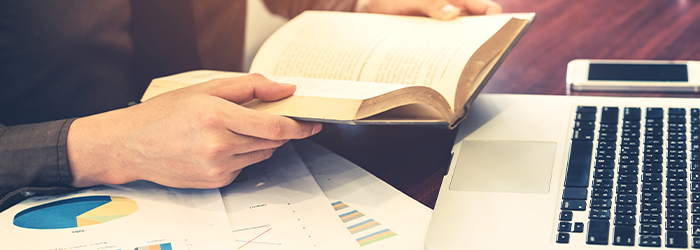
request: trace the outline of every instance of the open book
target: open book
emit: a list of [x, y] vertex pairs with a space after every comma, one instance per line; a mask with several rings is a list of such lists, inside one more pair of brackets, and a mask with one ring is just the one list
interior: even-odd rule
[[[263, 74], [274, 81], [297, 84], [297, 91], [293, 96], [276, 102], [265, 102], [256, 99], [243, 105], [250, 108], [304, 120], [352, 124], [390, 124], [435, 125], [454, 128], [466, 114], [470, 104], [534, 18], [534, 13], [459, 17], [451, 21], [441, 21], [424, 17], [419, 17], [323, 11], [307, 11], [289, 21], [268, 38], [254, 58], [250, 72]], [[243, 73], [198, 70], [155, 79], [144, 94], [143, 101], [166, 91], [218, 78], [238, 76]]]

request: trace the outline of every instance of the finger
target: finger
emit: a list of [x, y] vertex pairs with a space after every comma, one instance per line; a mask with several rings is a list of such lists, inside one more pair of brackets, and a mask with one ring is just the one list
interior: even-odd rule
[[242, 154], [234, 155], [230, 165], [237, 166], [248, 166], [262, 161], [270, 158], [276, 149], [265, 149], [263, 150], [255, 151]]
[[252, 152], [261, 150], [278, 148], [289, 140], [272, 140], [249, 136], [230, 132], [232, 131], [219, 130], [215, 133], [208, 134], [209, 140], [205, 139], [203, 150], [207, 155], [215, 157], [216, 156], [228, 156]]
[[248, 109], [244, 107], [230, 104], [224, 106], [225, 117], [223, 121], [228, 129], [236, 133], [249, 136], [272, 140], [278, 140], [299, 139], [308, 137], [321, 131], [322, 127], [321, 123], [296, 121], [289, 118], [260, 111]]
[[443, 20], [450, 20], [455, 18], [461, 14], [461, 10], [446, 0], [439, 0], [435, 1], [428, 1], [423, 7], [423, 11], [427, 16], [438, 19]]
[[493, 14], [502, 13], [502, 9], [501, 6], [494, 2], [489, 0], [450, 0], [450, 2], [461, 9], [467, 11], [465, 12], [472, 15], [476, 15]]
[[244, 103], [256, 98], [266, 101], [276, 101], [290, 96], [296, 91], [296, 86], [292, 84], [278, 83], [272, 81], [260, 74], [251, 74], [246, 76], [213, 80], [207, 83], [202, 86], [208, 94], [219, 97], [238, 104]]

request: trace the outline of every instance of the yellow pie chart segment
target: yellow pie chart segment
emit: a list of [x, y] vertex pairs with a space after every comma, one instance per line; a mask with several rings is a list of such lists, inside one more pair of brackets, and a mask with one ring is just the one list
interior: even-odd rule
[[126, 216], [133, 213], [138, 210], [138, 206], [134, 200], [127, 198], [121, 197], [117, 197], [111, 196], [112, 201], [77, 216], [76, 218], [78, 225], [78, 227], [92, 225], [110, 221], [116, 219]]

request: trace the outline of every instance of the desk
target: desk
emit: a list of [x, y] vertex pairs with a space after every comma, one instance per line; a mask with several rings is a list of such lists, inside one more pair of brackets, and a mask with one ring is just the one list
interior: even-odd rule
[[[578, 58], [593, 59], [647, 59], [670, 60], [700, 60], [700, 0], [670, 0], [666, 1], [650, 0], [583, 0], [579, 1], [557, 0], [494, 0], [502, 5], [504, 12], [536, 12], [538, 17], [485, 87], [483, 93], [515, 93], [519, 94], [576, 95], [668, 97], [681, 97], [698, 98], [700, 94], [626, 93], [580, 92], [568, 93], [565, 83], [566, 65], [570, 60]], [[449, 154], [457, 131], [397, 126], [359, 126], [324, 124], [323, 131], [311, 139], [316, 142], [352, 161], [428, 207], [434, 207], [442, 179], [447, 170]]]

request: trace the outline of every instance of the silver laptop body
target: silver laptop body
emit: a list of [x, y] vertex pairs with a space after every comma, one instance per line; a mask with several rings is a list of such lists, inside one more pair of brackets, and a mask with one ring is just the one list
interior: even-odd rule
[[[700, 108], [700, 100], [688, 98], [635, 98], [482, 94], [475, 100], [460, 128], [452, 151], [453, 155], [448, 173], [444, 177], [425, 241], [425, 249], [597, 249], [601, 247], [654, 249], [659, 248], [691, 248], [700, 246], [694, 243], [694, 232], [700, 237], [700, 228], [695, 228], [694, 222], [700, 226], [700, 212], [694, 220], [695, 196], [694, 180], [700, 175], [693, 175], [691, 157], [697, 157], [691, 147], [695, 144], [690, 128], [692, 108]], [[684, 108], [687, 130], [684, 137], [688, 147], [683, 151], [687, 156], [686, 180], [678, 180], [677, 171], [669, 174], [666, 158], [681, 151], [670, 152], [668, 147], [671, 134], [664, 128], [661, 137], [661, 159], [648, 159], [662, 162], [664, 168], [645, 178], [645, 116], [649, 107], [663, 109], [663, 128], [669, 127], [669, 108], [676, 112]], [[622, 168], [622, 140], [623, 118], [628, 107], [641, 109], [641, 122], [637, 177], [629, 177], [634, 160], [626, 155]], [[594, 146], [590, 152], [589, 173], [570, 176], [567, 199], [563, 199], [572, 141], [585, 140]], [[610, 133], [600, 135], [599, 128], [613, 125], [599, 125], [603, 110], [611, 111], [606, 107], [618, 107], [617, 138], [613, 143], [609, 142]], [[615, 144], [612, 153], [608, 150], [607, 164], [614, 164], [611, 170], [598, 170], [597, 161], [599, 140], [606, 140], [607, 145]], [[591, 108], [579, 109], [579, 106], [594, 107], [595, 126], [593, 135], [575, 131], [577, 118], [590, 119]], [[645, 197], [650, 191], [642, 191], [643, 181], [659, 182], [664, 189], [652, 198]], [[611, 185], [601, 178], [616, 180], [623, 178], [626, 189], [618, 191], [616, 182]], [[666, 205], [680, 210], [684, 200], [687, 208], [685, 218], [679, 210], [667, 215]], [[662, 212], [654, 211], [649, 217], [650, 205], [661, 206]], [[683, 185], [674, 188], [673, 195], [665, 189], [667, 185]], [[577, 179], [579, 183], [587, 181], [587, 188], [574, 185]], [[581, 200], [579, 191], [586, 191], [585, 200]], [[649, 114], [658, 113], [659, 109], [650, 109]], [[636, 185], [636, 195], [629, 191]], [[686, 198], [678, 196], [684, 189]], [[590, 208], [595, 197], [595, 208]], [[579, 110], [589, 113], [581, 116]], [[612, 202], [605, 205], [606, 198]]]

